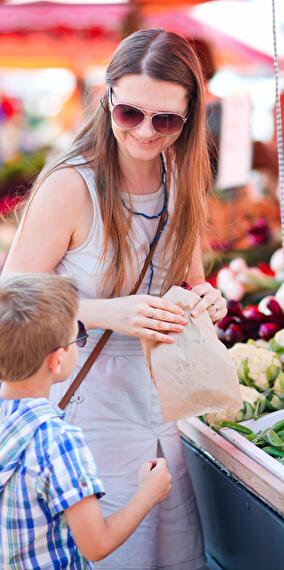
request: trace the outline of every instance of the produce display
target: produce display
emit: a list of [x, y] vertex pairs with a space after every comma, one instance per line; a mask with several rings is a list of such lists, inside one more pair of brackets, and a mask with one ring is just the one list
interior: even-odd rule
[[261, 339], [268, 341], [279, 331], [284, 328], [284, 313], [276, 298], [270, 296], [265, 299], [265, 303], [260, 302], [260, 305], [253, 305], [243, 308], [242, 304], [238, 301], [232, 300], [227, 301], [228, 314], [218, 323], [217, 332], [220, 339], [227, 347], [231, 347], [238, 342], [244, 342], [250, 339], [254, 340]]
[[231, 422], [223, 422], [223, 427], [229, 427], [238, 431], [247, 439], [268, 454], [277, 460], [284, 465], [284, 420], [281, 420], [270, 427], [263, 430], [259, 430], [256, 434], [250, 429], [244, 426], [239, 425]]
[[[265, 270], [272, 275], [267, 275], [267, 279], [279, 283], [279, 287], [275, 294], [263, 296], [258, 304], [243, 306], [239, 299], [228, 298], [227, 303], [228, 314], [217, 324], [216, 328], [219, 339], [226, 345], [230, 352], [237, 369], [239, 380], [242, 385], [255, 389], [265, 397], [265, 406], [264, 413], [284, 408], [284, 292], [283, 288], [284, 264], [284, 255], [282, 249], [278, 249], [273, 254]], [[249, 268], [244, 260], [238, 258], [233, 260], [227, 269], [233, 273], [238, 282], [247, 284], [259, 275], [259, 268]]]
[[231, 261], [228, 265], [221, 268], [218, 272], [216, 278], [216, 285], [228, 300], [241, 301], [248, 293], [257, 292], [275, 292], [281, 284], [282, 274], [266, 264], [261, 264], [257, 267], [249, 267], [244, 259], [239, 256]]
[[238, 372], [239, 380], [247, 386], [252, 386], [261, 391], [267, 390], [273, 387], [274, 383], [280, 374], [284, 374], [281, 371], [281, 362], [276, 353], [256, 345], [256, 343], [250, 342], [244, 344], [240, 343], [236, 343], [229, 351], [232, 357]]
[[239, 410], [231, 410], [215, 413], [210, 413], [203, 416], [204, 421], [210, 426], [214, 426], [215, 428], [222, 427], [230, 422], [234, 423], [239, 422], [253, 418], [257, 418], [262, 412], [263, 414], [266, 404], [266, 399], [264, 395], [260, 393], [254, 388], [243, 385], [241, 385], [240, 388], [243, 401], [243, 408]]
[[[243, 408], [239, 410], [232, 410], [215, 414], [208, 414], [201, 418], [211, 427], [218, 430], [223, 427], [231, 428], [241, 433], [245, 438], [284, 465], [284, 420], [278, 421], [268, 428], [256, 432], [240, 423], [246, 420], [255, 419], [274, 411], [284, 409], [284, 285], [280, 285], [273, 295], [264, 296], [257, 305], [244, 306], [239, 302], [244, 293], [244, 287], [248, 291], [251, 282], [259, 276], [259, 271], [254, 268], [248, 268], [245, 263], [240, 260], [234, 260], [229, 267], [224, 269], [219, 276], [219, 286], [224, 289], [229, 285], [235, 293], [240, 293], [233, 298], [226, 294], [228, 312], [224, 319], [216, 326], [218, 337], [228, 348], [237, 370], [243, 402]], [[266, 280], [269, 287], [269, 279], [278, 281], [283, 283], [284, 273], [284, 258], [282, 250], [278, 250], [272, 255], [270, 265], [273, 275]]]
[[[244, 259], [236, 258], [218, 272], [216, 285], [220, 288], [227, 299], [227, 315], [215, 326], [219, 339], [227, 346], [237, 370], [243, 404], [242, 409], [204, 415], [201, 419], [211, 427], [218, 430], [222, 427], [235, 427], [239, 431], [246, 433], [247, 428], [238, 424], [243, 421], [251, 419], [257, 419], [265, 414], [284, 409], [284, 254], [282, 249], [278, 249], [273, 254], [269, 263], [261, 263], [256, 267], [249, 267]], [[263, 294], [258, 303], [245, 306], [247, 293], [262, 288]], [[274, 439], [268, 434], [256, 442], [262, 441], [264, 447], [269, 445], [267, 438]], [[284, 456], [284, 441], [277, 446], [283, 445], [283, 458]]]
[[208, 414], [202, 417], [203, 421], [216, 429], [223, 427], [229, 427], [228, 422], [235, 424], [252, 418], [256, 419], [262, 415], [277, 410], [284, 409], [284, 327], [268, 342], [250, 339], [245, 343], [236, 343], [229, 350], [237, 370], [240, 383], [241, 394], [243, 401], [243, 408], [239, 410], [232, 410], [215, 414]]

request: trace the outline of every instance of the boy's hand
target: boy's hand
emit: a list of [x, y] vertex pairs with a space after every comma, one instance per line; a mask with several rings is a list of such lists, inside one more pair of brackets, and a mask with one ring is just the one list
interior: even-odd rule
[[171, 489], [171, 483], [172, 477], [167, 467], [167, 461], [163, 458], [156, 458], [143, 464], [138, 473], [138, 491], [145, 492], [146, 497], [152, 504], [153, 507], [168, 497]]
[[104, 519], [100, 507], [99, 502], [95, 495], [86, 497], [65, 510], [65, 515], [75, 541], [81, 553], [88, 559], [94, 561], [101, 560], [122, 544], [137, 527], [152, 508], [166, 498], [170, 492], [172, 478], [168, 470], [166, 460], [162, 458], [157, 458], [143, 464], [138, 473], [138, 489], [130, 501], [123, 507]]

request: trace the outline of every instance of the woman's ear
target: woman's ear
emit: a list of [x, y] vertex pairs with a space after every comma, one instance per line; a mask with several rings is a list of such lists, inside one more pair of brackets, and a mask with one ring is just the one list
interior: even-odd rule
[[56, 376], [60, 376], [60, 375], [62, 371], [63, 358], [64, 354], [64, 348], [61, 347], [56, 350], [48, 354], [46, 358], [46, 363], [50, 371]]

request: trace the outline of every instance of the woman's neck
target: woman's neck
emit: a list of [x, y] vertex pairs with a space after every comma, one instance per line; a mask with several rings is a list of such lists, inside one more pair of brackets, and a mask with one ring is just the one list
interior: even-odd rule
[[158, 190], [161, 185], [161, 163], [160, 156], [151, 161], [141, 161], [126, 157], [120, 155], [119, 159], [120, 161], [120, 165], [124, 181], [124, 189], [131, 194], [143, 195], [150, 194]]

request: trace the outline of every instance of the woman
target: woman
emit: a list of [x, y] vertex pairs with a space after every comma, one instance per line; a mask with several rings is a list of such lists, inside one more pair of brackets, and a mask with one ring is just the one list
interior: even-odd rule
[[[202, 543], [191, 483], [186, 469], [176, 425], [163, 422], [157, 394], [146, 369], [139, 337], [149, 338], [166, 343], [174, 342], [170, 331], [182, 331], [186, 322], [182, 310], [159, 296], [173, 284], [187, 279], [202, 298], [195, 309], [195, 315], [207, 309], [214, 322], [226, 315], [225, 302], [218, 291], [204, 281], [200, 244], [206, 223], [206, 193], [210, 184], [210, 170], [206, 146], [202, 76], [197, 58], [185, 40], [175, 34], [158, 29], [149, 29], [136, 32], [124, 40], [117, 49], [106, 71], [107, 90], [104, 98], [64, 159], [46, 171], [38, 182], [7, 260], [5, 271], [28, 271], [66, 273], [78, 279], [81, 293], [80, 317], [92, 331], [86, 349], [82, 350], [77, 372], [106, 327], [115, 331], [67, 408], [67, 419], [82, 426], [92, 449], [107, 491], [102, 507], [106, 515], [127, 501], [136, 486], [136, 473], [142, 461], [158, 455], [166, 456], [173, 479], [173, 486], [169, 499], [152, 511], [129, 540], [105, 560], [97, 564], [97, 568], [117, 569], [140, 569], [195, 570], [203, 566]], [[128, 295], [142, 268], [163, 211], [166, 211], [166, 222], [151, 264], [136, 295]], [[52, 395], [57, 402], [63, 394], [59, 385]]]

